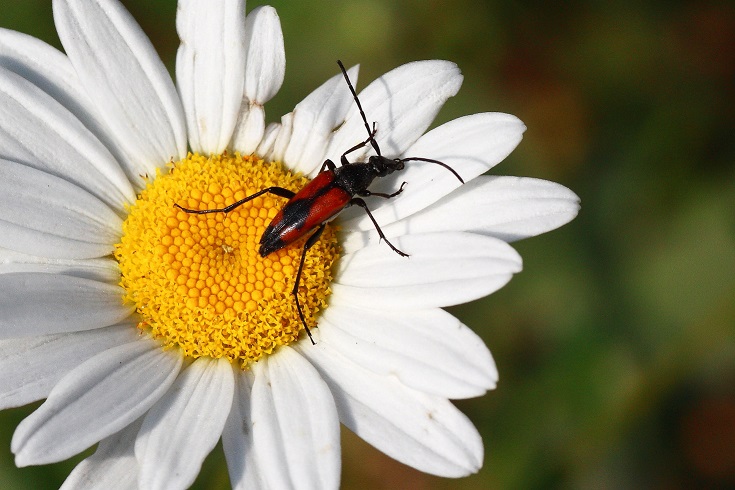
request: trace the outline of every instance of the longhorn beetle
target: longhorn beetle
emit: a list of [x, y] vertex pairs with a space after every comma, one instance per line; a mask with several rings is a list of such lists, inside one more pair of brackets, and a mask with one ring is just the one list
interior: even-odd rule
[[[391, 194], [371, 192], [368, 188], [375, 178], [386, 176], [396, 171], [403, 170], [407, 161], [419, 161], [437, 164], [449, 170], [460, 182], [465, 183], [457, 172], [443, 162], [422, 157], [394, 158], [383, 157], [375, 137], [377, 130], [375, 121], [371, 130], [359, 99], [342, 62], [338, 60], [338, 64], [354, 99], [368, 134], [368, 138], [342, 153], [339, 168], [329, 158], [325, 161], [316, 177], [297, 192], [276, 186], [266, 188], [220, 209], [202, 210], [187, 209], [175, 203], [175, 207], [192, 214], [227, 213], [247, 202], [267, 193], [288, 199], [288, 201], [270, 223], [260, 239], [259, 254], [264, 257], [292, 243], [313, 230], [304, 243], [294, 286], [292, 291], [300, 319], [312, 343], [315, 343], [306, 322], [298, 297], [298, 289], [307, 251], [316, 243], [328, 222], [349, 206], [356, 205], [364, 209], [382, 240], [397, 254], [404, 257], [409, 256], [397, 248], [386, 238], [362, 197], [373, 196], [389, 199], [400, 194], [407, 182], [403, 182], [399, 189]], [[367, 162], [348, 162], [347, 155], [370, 144], [377, 154], [369, 157]]]

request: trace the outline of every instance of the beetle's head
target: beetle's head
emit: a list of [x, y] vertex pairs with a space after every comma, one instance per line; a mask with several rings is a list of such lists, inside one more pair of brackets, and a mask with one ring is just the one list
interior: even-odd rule
[[387, 158], [380, 155], [374, 155], [369, 158], [368, 162], [377, 177], [383, 177], [399, 170], [403, 170], [405, 167], [404, 160]]

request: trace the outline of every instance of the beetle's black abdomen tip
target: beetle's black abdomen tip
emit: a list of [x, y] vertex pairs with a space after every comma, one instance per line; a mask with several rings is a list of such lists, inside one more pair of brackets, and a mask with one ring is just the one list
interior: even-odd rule
[[261, 243], [259, 249], [259, 253], [261, 257], [265, 257], [274, 252], [284, 247], [286, 245], [280, 240], [272, 240], [272, 241]]

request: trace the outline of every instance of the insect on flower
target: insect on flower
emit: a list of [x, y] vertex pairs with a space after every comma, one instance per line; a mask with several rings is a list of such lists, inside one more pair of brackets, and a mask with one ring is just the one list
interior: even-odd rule
[[[227, 213], [247, 202], [267, 193], [289, 199], [267, 227], [260, 240], [259, 254], [264, 257], [285, 247], [311, 232], [304, 244], [294, 285], [292, 292], [300, 319], [312, 343], [315, 343], [306, 322], [298, 296], [298, 289], [307, 251], [317, 242], [327, 223], [349, 206], [356, 205], [364, 209], [382, 240], [396, 253], [404, 257], [409, 256], [394, 246], [385, 236], [362, 197], [374, 196], [388, 199], [399, 196], [407, 182], [402, 183], [399, 189], [390, 194], [373, 192], [367, 189], [377, 177], [384, 177], [405, 168], [405, 162], [419, 161], [437, 164], [452, 172], [460, 182], [465, 183], [459, 174], [445, 163], [432, 159], [419, 157], [389, 158], [383, 156], [375, 137], [377, 130], [375, 122], [371, 130], [359, 99], [342, 62], [338, 60], [338, 64], [355, 101], [368, 133], [368, 138], [344, 152], [340, 158], [340, 168], [328, 159], [324, 162], [315, 178], [297, 192], [279, 186], [271, 186], [237, 201], [223, 208], [206, 210], [193, 210], [174, 204], [184, 212], [196, 214]], [[370, 144], [377, 154], [369, 157], [367, 162], [348, 162], [347, 155]]]

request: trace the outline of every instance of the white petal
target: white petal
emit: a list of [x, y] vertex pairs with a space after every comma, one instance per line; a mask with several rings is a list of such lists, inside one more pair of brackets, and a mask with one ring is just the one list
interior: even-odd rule
[[121, 431], [101, 441], [96, 452], [77, 465], [64, 482], [59, 490], [72, 490], [82, 488], [86, 490], [106, 490], [110, 489], [121, 490], [137, 490], [138, 465], [134, 453], [134, 443], [142, 422], [142, 418], [126, 427]]
[[40, 272], [79, 277], [114, 284], [120, 283], [120, 271], [118, 263], [114, 260], [106, 258], [86, 259], [81, 260], [71, 259], [54, 259], [24, 254], [6, 249], [0, 247], [0, 274], [24, 272]]
[[145, 413], [165, 392], [174, 381], [181, 367], [182, 357], [178, 352], [164, 352], [158, 344], [148, 339], [141, 339], [106, 351], [86, 361], [62, 379], [54, 388], [45, 402], [32, 414], [20, 423], [12, 439], [11, 448], [16, 456], [16, 465], [20, 467], [30, 465], [45, 464], [64, 460], [84, 450], [104, 438], [116, 433]]
[[[423, 134], [447, 99], [458, 92], [463, 78], [456, 64], [446, 61], [433, 60], [412, 62], [401, 66], [387, 73], [373, 82], [358, 95], [370, 126], [377, 121], [377, 130], [376, 139], [384, 156], [393, 158], [400, 155]], [[368, 134], [356, 105], [353, 105], [344, 124], [334, 135], [327, 150], [326, 158], [338, 163], [342, 154], [348, 149], [367, 138]], [[364, 149], [356, 151], [347, 156], [349, 161], [359, 161], [369, 152], [374, 153], [368, 144]]]
[[258, 155], [262, 158], [268, 160], [276, 160], [272, 157], [275, 143], [281, 131], [281, 124], [277, 123], [270, 123], [265, 129], [264, 134], [254, 153]]
[[[438, 127], [423, 136], [405, 152], [404, 157], [423, 157], [438, 160], [450, 166], [467, 182], [485, 172], [504, 159], [521, 141], [525, 126], [519, 119], [511, 115], [499, 113], [484, 113], [459, 118]], [[402, 194], [393, 199], [376, 199], [369, 204], [376, 220], [382, 225], [387, 225], [422, 209], [435, 202], [461, 185], [455, 176], [446, 169], [436, 164], [421, 162], [407, 162], [405, 170], [375, 182], [370, 191], [391, 192], [397, 189], [404, 180], [407, 184]], [[372, 228], [372, 223], [364, 213], [358, 213], [356, 218], [344, 220], [342, 224], [345, 228], [365, 230]]]
[[62, 377], [88, 359], [99, 353], [122, 343], [130, 342], [136, 339], [137, 331], [134, 324], [123, 324], [89, 331], [16, 339], [0, 339], [0, 371], [3, 375], [0, 379], [0, 409], [20, 406], [47, 397], [51, 390]]
[[102, 144], [69, 110], [33, 84], [0, 66], [0, 158], [11, 160], [54, 174], [85, 189], [121, 213], [125, 203], [134, 202], [134, 193], [126, 176], [114, 158]]
[[172, 80], [149, 40], [129, 13], [115, 0], [53, 0], [54, 18], [59, 37], [84, 87], [110, 129], [119, 139], [129, 160], [137, 163], [135, 175], [137, 185], [143, 186], [143, 175], [154, 175], [156, 167], [161, 167], [172, 159], [178, 160], [186, 156], [186, 131], [183, 110]]
[[253, 436], [259, 468], [269, 488], [287, 489], [292, 488], [335, 489], [339, 487], [340, 469], [340, 445], [338, 417], [332, 396], [327, 386], [313, 367], [290, 347], [281, 347], [277, 353], [261, 360], [252, 367], [255, 379], [252, 391], [252, 412]]
[[265, 113], [263, 107], [257, 104], [251, 104], [246, 102], [241, 109], [231, 142], [229, 148], [244, 155], [252, 155], [259, 146], [265, 135]]
[[262, 6], [253, 10], [246, 18], [245, 65], [245, 82], [244, 93], [240, 108], [240, 112], [230, 148], [243, 154], [251, 154], [255, 151], [264, 135], [265, 129], [265, 118], [263, 104], [272, 98], [281, 87], [285, 72], [285, 53], [280, 21], [275, 9], [269, 6]]
[[266, 488], [262, 475], [262, 471], [258, 467], [252, 435], [253, 424], [251, 414], [251, 391], [254, 378], [251, 370], [236, 372], [235, 392], [233, 398], [233, 404], [222, 435], [222, 442], [229, 472], [230, 480], [233, 490], [244, 490]]
[[423, 392], [453, 399], [474, 397], [484, 394], [486, 390], [495, 388], [498, 376], [494, 361], [488, 349], [477, 335], [450, 314], [440, 309], [416, 311], [387, 313], [381, 311], [332, 306], [324, 311], [319, 321], [320, 339], [327, 342], [346, 357], [378, 374], [395, 376], [405, 384]]
[[263, 105], [277, 93], [283, 82], [285, 71], [285, 53], [283, 36], [279, 18], [275, 8], [268, 6], [260, 6], [251, 11], [246, 18], [246, 44], [245, 85], [244, 95], [250, 101]]
[[204, 459], [215, 446], [221, 435], [232, 404], [234, 389], [234, 374], [230, 362], [224, 359], [199, 358], [181, 373], [176, 382], [166, 394], [147, 414], [135, 445], [135, 454], [140, 466], [138, 485], [146, 489], [168, 489], [187, 488], [194, 482]]
[[[100, 117], [88, 96], [84, 91], [73, 67], [67, 56], [55, 48], [31, 36], [21, 33], [0, 28], [0, 50], [3, 54], [0, 65], [28, 80], [67, 109], [107, 147], [118, 162], [129, 168], [131, 164], [125, 158], [117, 140], [110, 134], [106, 125]], [[136, 199], [129, 182], [121, 182], [121, 189], [126, 195], [128, 202], [132, 202]]]
[[[277, 128], [273, 131], [274, 135], [269, 134], [267, 139], [272, 140], [272, 152], [266, 156], [272, 161], [274, 160], [283, 161], [283, 157], [291, 140], [293, 133], [293, 127], [294, 113], [293, 112], [283, 115]], [[259, 148], [266, 145], [262, 142]], [[270, 129], [271, 125], [269, 125], [268, 132]], [[265, 158], [266, 154], [262, 154]]]
[[348, 359], [326, 341], [319, 341], [316, 346], [305, 343], [298, 344], [297, 349], [312, 362], [329, 386], [336, 402], [341, 422], [366, 441], [392, 458], [426, 473], [447, 477], [461, 477], [475, 472], [481, 467], [483, 459], [483, 449], [481, 437], [470, 421], [446, 399], [428, 395], [407, 387], [391, 376], [379, 376], [357, 365]]
[[[294, 108], [293, 114], [292, 131], [286, 147], [274, 155], [276, 159], [283, 162], [294, 171], [309, 175], [314, 173], [323, 163], [327, 145], [333, 133], [345, 119], [348, 110], [353, 102], [352, 96], [342, 74], [338, 73], [310, 94]], [[348, 75], [353, 84], [357, 83], [359, 66], [354, 66], [348, 70]]]
[[394, 245], [411, 256], [400, 257], [384, 244], [372, 245], [340, 258], [331, 300], [335, 304], [377, 309], [401, 310], [448, 306], [470, 301], [490, 294], [506, 284], [513, 274], [520, 271], [522, 263], [520, 256], [507, 244], [495, 238], [460, 232], [450, 232], [402, 236], [391, 241]]
[[114, 324], [122, 321], [132, 313], [133, 309], [130, 305], [123, 305], [122, 298], [124, 291], [118, 286], [77, 277], [42, 273], [12, 273], [0, 275], [0, 338], [27, 337], [32, 336], [94, 329]]
[[[572, 220], [579, 211], [579, 198], [570, 190], [556, 183], [532, 178], [481, 176], [457, 189], [436, 203], [413, 215], [381, 228], [387, 238], [413, 233], [426, 233], [444, 231], [466, 231], [493, 236], [507, 242], [511, 242], [550, 231]], [[365, 246], [378, 243], [379, 237], [372, 231], [349, 233], [342, 245], [344, 252], [349, 253]]]
[[61, 178], [24, 165], [0, 159], [0, 173], [3, 177], [0, 181], [0, 245], [22, 253], [57, 258], [79, 259], [100, 257], [111, 253], [122, 229], [122, 219], [104, 203], [81, 188]]
[[179, 2], [176, 21], [178, 34], [181, 40], [177, 55], [176, 66], [177, 81], [187, 119], [190, 146], [192, 151], [207, 154], [219, 154], [226, 148], [232, 136], [243, 94], [245, 55], [245, 0], [204, 2], [187, 0]]

